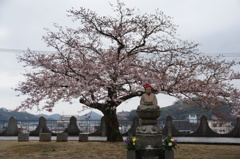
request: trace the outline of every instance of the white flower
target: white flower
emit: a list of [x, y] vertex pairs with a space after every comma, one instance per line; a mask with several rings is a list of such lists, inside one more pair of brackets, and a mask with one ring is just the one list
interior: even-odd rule
[[169, 144], [168, 142], [168, 146], [172, 146], [172, 145], [171, 141]]

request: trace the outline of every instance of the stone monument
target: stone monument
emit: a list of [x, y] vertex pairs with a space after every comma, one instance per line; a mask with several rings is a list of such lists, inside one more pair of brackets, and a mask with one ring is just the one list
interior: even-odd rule
[[137, 109], [137, 114], [140, 119], [140, 126], [137, 127], [136, 132], [136, 136], [140, 142], [140, 150], [136, 153], [138, 153], [137, 156], [141, 156], [142, 159], [158, 158], [161, 156], [162, 150], [161, 152], [162, 138], [162, 132], [161, 128], [157, 125], [157, 120], [160, 116], [160, 108], [158, 104], [156, 96], [152, 92], [153, 89], [151, 85], [146, 85], [145, 88], [145, 92], [142, 96], [140, 102], [140, 104]]

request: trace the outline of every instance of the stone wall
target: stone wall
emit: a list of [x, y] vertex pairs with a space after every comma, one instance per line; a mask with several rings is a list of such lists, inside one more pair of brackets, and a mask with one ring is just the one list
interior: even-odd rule
[[237, 118], [237, 120], [236, 124], [232, 130], [231, 132], [224, 134], [219, 134], [215, 132], [210, 128], [208, 124], [207, 119], [205, 116], [202, 116], [200, 119], [200, 124], [198, 128], [195, 132], [189, 134], [185, 134], [180, 132], [175, 128], [173, 123], [172, 121], [172, 117], [170, 116], [168, 116], [166, 120], [166, 123], [162, 131], [162, 134], [166, 136], [183, 137], [240, 137], [240, 118]]
[[[207, 119], [204, 115], [200, 119], [200, 124], [198, 128], [195, 132], [188, 134], [182, 133], [178, 131], [175, 127], [173, 123], [173, 120], [171, 116], [166, 117], [166, 123], [162, 131], [162, 135], [166, 136], [181, 137], [236, 137], [240, 138], [240, 118], [236, 118], [236, 124], [232, 130], [232, 131], [226, 134], [219, 134], [215, 132], [210, 128], [208, 124]], [[4, 131], [0, 133], [0, 136], [17, 136], [20, 132], [19, 128], [17, 126], [17, 120], [13, 117], [12, 116], [9, 120], [8, 126]], [[57, 135], [49, 130], [46, 123], [46, 119], [44, 117], [40, 117], [39, 119], [39, 123], [36, 129], [35, 130], [30, 132], [28, 136], [38, 136], [42, 133], [50, 133], [51, 135], [52, 136]], [[71, 117], [69, 127], [63, 132], [68, 134], [68, 136], [79, 136], [80, 131], [77, 125], [75, 117]], [[97, 131], [91, 134], [87, 134], [90, 136], [106, 136], [106, 132], [107, 133], [105, 128], [104, 117], [101, 120], [101, 124]], [[132, 127], [131, 127], [127, 133], [121, 134], [124, 136], [130, 134], [134, 135], [136, 128], [139, 124], [139, 120], [136, 116], [133, 121]]]

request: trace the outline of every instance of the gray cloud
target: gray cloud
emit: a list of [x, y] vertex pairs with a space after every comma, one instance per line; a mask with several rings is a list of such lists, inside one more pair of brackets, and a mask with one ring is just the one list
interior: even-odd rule
[[201, 51], [204, 52], [210, 53], [213, 52], [218, 53], [216, 52], [223, 53], [240, 53], [240, 29], [240, 25], [238, 25], [236, 26], [230, 27], [218, 32], [214, 32], [210, 33], [209, 34], [204, 36], [196, 37], [196, 41], [200, 42], [202, 44]]
[[[194, 41], [203, 45], [199, 48], [201, 52], [212, 53], [240, 53], [240, 47], [239, 43], [240, 39], [240, 1], [238, 0], [225, 1], [213, 0], [209, 1], [197, 0], [150, 0], [146, 1], [132, 0], [123, 0], [129, 8], [135, 7], [139, 8], [142, 13], [146, 12], [150, 13], [154, 13], [154, 10], [158, 8], [166, 14], [172, 17], [175, 24], [179, 25], [178, 33], [182, 39]], [[79, 1], [73, 0], [43, 0], [39, 1], [27, 0], [0, 0], [0, 48], [17, 49], [25, 49], [29, 48], [33, 50], [50, 50], [41, 39], [46, 33], [43, 28], [48, 28], [53, 29], [52, 25], [54, 21], [64, 26], [76, 26], [78, 23], [73, 24], [71, 20], [66, 16], [67, 10], [73, 7], [77, 9], [81, 6], [94, 10], [102, 15], [111, 15], [111, 10], [109, 5], [109, 1], [116, 4], [116, 0], [83, 0]], [[15, 94], [10, 88], [16, 85], [21, 78], [22, 80], [21, 72], [23, 72], [22, 64], [18, 64], [16, 58], [16, 54], [0, 52], [0, 79], [0, 83], [4, 83], [6, 86], [0, 85], [0, 100], [5, 102], [5, 106], [15, 105], [20, 102], [20, 99], [16, 99]], [[77, 106], [73, 109], [79, 110]]]

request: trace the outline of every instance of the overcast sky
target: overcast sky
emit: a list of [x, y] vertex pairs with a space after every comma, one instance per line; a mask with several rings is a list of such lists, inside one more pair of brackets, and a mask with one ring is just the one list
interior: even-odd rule
[[[24, 67], [16, 61], [16, 50], [25, 50], [29, 47], [31, 50], [54, 51], [52, 48], [48, 48], [42, 40], [42, 36], [46, 34], [45, 28], [53, 28], [53, 22], [57, 23], [63, 26], [72, 26], [73, 24], [70, 18], [66, 16], [67, 14], [66, 10], [73, 8], [77, 9], [81, 6], [93, 10], [102, 15], [109, 15], [112, 13], [108, 2], [116, 3], [116, 0], [0, 0], [0, 107], [4, 107], [8, 109], [13, 109], [21, 103], [24, 97], [16, 97], [16, 92], [11, 88], [15, 88], [19, 81], [25, 80], [21, 73], [24, 73]], [[174, 17], [173, 22], [179, 26], [178, 33], [182, 39], [194, 41], [202, 44], [199, 48], [200, 52], [209, 54], [210, 55], [221, 54], [225, 55], [227, 59], [235, 59], [240, 62], [240, 0], [176, 0], [122, 0], [129, 8], [139, 8], [142, 13], [152, 13], [157, 9], [159, 9], [169, 16]], [[76, 99], [73, 105], [66, 103], [60, 103], [53, 109], [53, 113], [68, 114], [75, 114], [81, 110], [81, 106]], [[140, 99], [138, 97], [121, 105], [117, 111], [136, 109]], [[158, 100], [161, 107], [171, 105], [175, 100], [174, 98], [162, 95], [158, 95]], [[26, 110], [32, 114], [47, 113], [46, 111], [38, 112], [35, 110]], [[235, 69], [240, 70], [237, 66]]]

